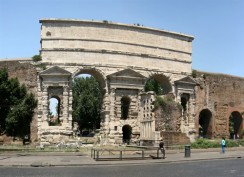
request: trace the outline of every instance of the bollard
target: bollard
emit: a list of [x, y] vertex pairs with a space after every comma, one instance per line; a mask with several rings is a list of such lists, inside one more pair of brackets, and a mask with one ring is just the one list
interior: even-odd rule
[[97, 150], [96, 159], [97, 162], [99, 158], [99, 150]]
[[159, 158], [159, 149], [157, 149], [157, 158]]
[[120, 151], [120, 160], [122, 160], [122, 151]]
[[189, 151], [191, 150], [190, 145], [185, 145], [185, 157], [190, 157], [191, 152]]

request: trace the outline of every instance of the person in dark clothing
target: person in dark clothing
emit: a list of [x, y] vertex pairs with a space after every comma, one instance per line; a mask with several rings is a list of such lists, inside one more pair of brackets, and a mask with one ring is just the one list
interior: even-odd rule
[[165, 158], [165, 152], [164, 143], [163, 139], [162, 139], [159, 144], [159, 148], [161, 151], [163, 159]]

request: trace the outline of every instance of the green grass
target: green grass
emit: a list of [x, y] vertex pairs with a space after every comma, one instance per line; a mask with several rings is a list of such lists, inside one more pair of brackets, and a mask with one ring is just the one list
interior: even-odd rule
[[[198, 149], [217, 148], [221, 147], [221, 140], [211, 140], [200, 138], [195, 141], [196, 142], [191, 143], [191, 148]], [[226, 147], [235, 147], [244, 146], [244, 140], [226, 140]]]

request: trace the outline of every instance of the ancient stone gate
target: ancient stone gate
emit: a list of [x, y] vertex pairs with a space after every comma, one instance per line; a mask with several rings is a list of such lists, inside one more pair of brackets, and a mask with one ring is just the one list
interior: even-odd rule
[[[152, 103], [155, 98], [154, 93], [145, 93], [144, 88], [145, 84], [148, 79], [153, 78], [159, 82], [163, 88], [164, 94], [173, 94], [176, 102], [184, 102], [185, 119], [182, 118], [180, 127], [182, 132], [186, 134], [190, 139], [194, 139], [196, 133], [194, 120], [195, 112], [195, 81], [190, 76], [192, 72], [192, 45], [193, 37], [188, 35], [156, 29], [139, 26], [122, 24], [107, 22], [58, 19], [40, 19], [41, 27], [41, 46], [40, 53], [42, 57], [42, 62], [46, 64], [47, 69], [39, 73], [38, 78], [38, 137], [41, 142], [53, 143], [62, 139], [68, 138], [73, 134], [72, 115], [72, 79], [79, 74], [85, 73], [90, 74], [96, 78], [104, 92], [102, 110], [101, 135], [103, 142], [112, 143], [121, 143], [123, 139], [123, 131], [130, 131], [134, 140], [149, 141], [156, 141], [160, 139], [160, 132], [155, 131], [155, 117], [152, 111], [153, 107]], [[49, 110], [48, 106], [50, 98], [57, 98], [59, 101], [60, 113], [59, 111], [60, 126], [50, 126], [48, 114]], [[121, 104], [128, 103], [128, 114], [126, 118], [122, 116]]]

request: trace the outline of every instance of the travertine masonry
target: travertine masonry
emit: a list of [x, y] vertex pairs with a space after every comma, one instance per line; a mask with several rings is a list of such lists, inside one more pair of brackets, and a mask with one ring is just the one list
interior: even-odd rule
[[[72, 78], [79, 74], [84, 73], [93, 75], [97, 80], [104, 91], [102, 111], [101, 134], [103, 143], [120, 143], [129, 139], [133, 141], [143, 140], [156, 142], [160, 137], [160, 132], [155, 132], [155, 121], [154, 114], [150, 112], [150, 120], [144, 120], [142, 111], [149, 108], [153, 104], [150, 100], [155, 98], [148, 99], [148, 106], [143, 106], [142, 102], [148, 97], [143, 95], [151, 93], [144, 93], [144, 88], [146, 81], [150, 78], [154, 78], [164, 85], [164, 94], [177, 94], [178, 89], [183, 83], [174, 83], [178, 80], [185, 78], [191, 74], [191, 60], [192, 48], [191, 48], [193, 37], [188, 35], [156, 29], [108, 22], [88, 21], [60, 19], [44, 19], [39, 21], [42, 25], [41, 30], [41, 54], [43, 62], [47, 64], [48, 70], [40, 73], [39, 88], [40, 95], [49, 95], [48, 90], [49, 87], [57, 87], [57, 84], [48, 83], [42, 80], [44, 72], [48, 72], [54, 77], [49, 77], [50, 81], [57, 79], [57, 75], [52, 73], [53, 67], [58, 67], [58, 70], [71, 73], [70, 77], [67, 81], [66, 86], [68, 97], [66, 102], [61, 102], [64, 110], [72, 108], [72, 99], [71, 101], [72, 89], [71, 84]], [[42, 139], [46, 141], [46, 136], [43, 130], [48, 131], [46, 114], [47, 100], [51, 97], [46, 97], [39, 107], [40, 111], [39, 118], [39, 134]], [[194, 122], [192, 116], [195, 113], [193, 108], [183, 126], [183, 132], [194, 139], [195, 134], [189, 134], [188, 130], [194, 130]], [[179, 102], [181, 98], [181, 94], [190, 94], [187, 101], [189, 105], [194, 98], [194, 86], [183, 86], [177, 96], [175, 101]], [[128, 112], [128, 116], [124, 121], [122, 115], [123, 105], [122, 100], [127, 100], [125, 104], [129, 104]], [[70, 120], [71, 110], [66, 115], [62, 115], [63, 120]], [[68, 124], [67, 130], [70, 131], [70, 124]], [[190, 83], [184, 83], [184, 85], [188, 85]], [[63, 75], [61, 71], [60, 75]]]
[[[196, 77], [192, 78], [192, 46], [193, 37], [188, 35], [162, 30], [132, 25], [121, 24], [109, 22], [87, 21], [63, 19], [42, 19], [41, 24], [41, 48], [42, 64], [46, 65], [47, 69], [41, 70], [29, 60], [5, 61], [0, 61], [0, 67], [8, 67], [10, 77], [18, 77], [21, 83], [25, 83], [38, 99], [38, 107], [31, 126], [31, 137], [33, 141], [37, 140], [45, 145], [71, 139], [77, 127], [73, 127], [72, 108], [72, 79], [80, 74], [91, 74], [99, 82], [104, 94], [101, 115], [100, 144], [118, 144], [132, 142], [138, 142], [142, 145], [157, 145], [158, 141], [163, 137], [168, 145], [184, 144], [194, 140], [198, 137], [213, 138], [227, 137], [242, 138], [244, 125], [243, 121], [244, 109], [244, 79], [239, 77], [201, 72], [196, 72]], [[163, 88], [163, 97], [171, 97], [177, 104], [182, 106], [182, 112], [176, 109], [170, 116], [166, 117], [163, 111], [154, 109], [155, 93], [151, 92], [146, 93], [144, 89], [146, 81], [151, 78], [156, 79]], [[49, 103], [50, 98], [56, 98], [59, 102], [59, 124], [55, 126], [50, 126]], [[230, 119], [234, 120], [233, 132], [230, 132], [229, 125]], [[166, 123], [170, 128], [169, 132], [165, 127]], [[126, 112], [127, 117], [123, 117]]]

